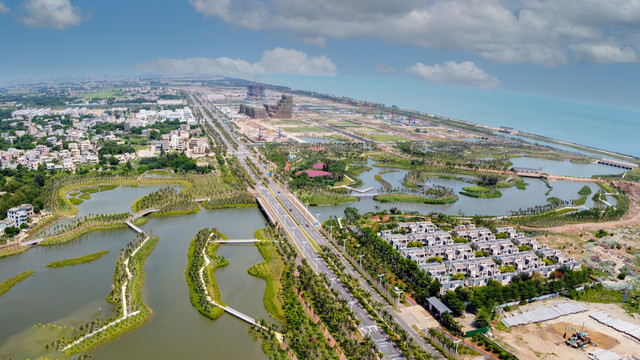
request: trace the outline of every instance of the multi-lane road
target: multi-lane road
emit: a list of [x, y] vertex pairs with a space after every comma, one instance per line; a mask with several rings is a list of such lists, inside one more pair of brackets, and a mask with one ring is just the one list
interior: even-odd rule
[[[318, 274], [326, 274], [331, 281], [332, 286], [338, 291], [340, 297], [346, 300], [360, 322], [358, 329], [362, 334], [370, 336], [385, 359], [405, 359], [403, 355], [385, 332], [379, 327], [375, 321], [357, 301], [346, 287], [325, 263], [311, 241], [318, 245], [332, 246], [315, 224], [316, 220], [294, 196], [271, 179], [263, 168], [259, 167], [261, 174], [257, 174], [243, 159], [248, 158], [256, 165], [260, 164], [253, 154], [244, 144], [240, 143], [235, 147], [229, 143], [225, 136], [221, 136], [227, 148], [228, 152], [236, 156], [256, 183], [256, 193], [276, 217], [278, 222], [282, 225], [295, 246], [301, 254]], [[417, 344], [435, 356], [440, 357], [439, 353], [429, 345], [407, 324], [400, 317], [393, 308], [387, 307], [389, 311], [400, 325], [414, 339]], [[383, 299], [373, 290], [355, 269], [339, 254], [340, 259], [346, 267], [346, 271], [357, 278], [361, 287], [370, 292], [373, 300], [384, 303]], [[213, 114], [214, 110], [196, 95], [192, 97], [194, 105], [208, 122], [218, 131], [213, 121], [202, 108], [206, 107]], [[223, 121], [219, 121], [223, 128], [229, 135], [233, 133]]]

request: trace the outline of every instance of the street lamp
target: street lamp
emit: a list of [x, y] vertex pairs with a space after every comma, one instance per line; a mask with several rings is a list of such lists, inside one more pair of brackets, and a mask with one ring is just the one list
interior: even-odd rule
[[350, 311], [353, 311], [353, 304], [357, 302], [354, 300], [349, 302], [348, 303], [350, 307]]
[[343, 239], [343, 250], [346, 251], [346, 239], [347, 238]]
[[334, 282], [336, 279], [337, 278], [332, 278], [331, 277], [330, 282], [332, 289], [334, 286]]
[[320, 216], [321, 214], [319, 213], [317, 214], [316, 215], [316, 219], [318, 223], [319, 225], [320, 223]]
[[396, 311], [399, 311], [399, 305], [400, 295], [401, 295], [403, 291], [399, 290], [396, 286], [395, 291], [398, 296], [397, 301]]
[[386, 274], [380, 274], [378, 275], [379, 277], [379, 282], [381, 289], [382, 287], [382, 279], [385, 275], [386, 277]]
[[456, 347], [455, 349], [456, 355], [457, 358], [458, 351], [458, 347], [459, 343], [463, 340], [460, 339], [456, 341], [455, 340]]
[[362, 256], [363, 258], [364, 254], [360, 254], [359, 256], [358, 254], [359, 260], [359, 265], [361, 269], [362, 267], [361, 263], [362, 259]]
[[330, 228], [330, 241], [332, 241], [332, 230], [334, 226], [333, 225], [329, 226]]

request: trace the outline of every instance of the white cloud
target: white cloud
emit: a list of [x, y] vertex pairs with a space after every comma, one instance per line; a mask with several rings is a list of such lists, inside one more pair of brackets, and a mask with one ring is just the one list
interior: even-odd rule
[[396, 68], [392, 66], [384, 65], [386, 64], [376, 63], [374, 66], [376, 71], [380, 73], [387, 74], [392, 73], [396, 71]]
[[500, 84], [498, 79], [489, 75], [483, 70], [479, 68], [471, 61], [466, 61], [459, 63], [451, 61], [447, 61], [442, 64], [430, 66], [419, 62], [406, 69], [407, 73], [414, 75], [424, 81], [438, 83], [462, 85], [485, 88], [497, 88]]
[[267, 50], [263, 52], [261, 60], [253, 64], [241, 59], [233, 59], [225, 57], [215, 58], [193, 58], [177, 59], [157, 58], [139, 65], [137, 69], [142, 72], [151, 73], [180, 74], [205, 74], [228, 75], [271, 74], [295, 74], [312, 75], [333, 76], [337, 74], [337, 67], [327, 56], [311, 57], [304, 52], [293, 49], [278, 48]]
[[[638, 52], [636, 38], [640, 25], [640, 0], [431, 0], [405, 0], [398, 2], [383, 0], [351, 1], [337, 0], [189, 0], [195, 10], [207, 16], [219, 18], [236, 26], [255, 30], [268, 29], [282, 29], [291, 31], [295, 38], [322, 45], [326, 44], [326, 38], [378, 38], [386, 41], [407, 43], [431, 49], [465, 51], [477, 54], [492, 61], [508, 63], [532, 63], [544, 66], [560, 66], [575, 59], [584, 60], [584, 53], [575, 49], [594, 43], [619, 44], [618, 48], [631, 47]], [[611, 56], [611, 60], [629, 60], [626, 56]]]
[[599, 64], [606, 65], [614, 63], [621, 63], [638, 62], [638, 58], [636, 53], [632, 47], [621, 47], [608, 44], [580, 44], [571, 46], [573, 51], [587, 61], [593, 62]]
[[72, 6], [69, 0], [25, 0], [23, 4], [25, 15], [20, 19], [22, 23], [29, 27], [38, 28], [48, 28], [62, 30], [68, 27], [77, 25], [81, 22], [90, 18], [90, 14], [83, 14], [79, 8]]
[[10, 10], [10, 8], [6, 6], [3, 2], [0, 2], [0, 14], [4, 14], [9, 12]]

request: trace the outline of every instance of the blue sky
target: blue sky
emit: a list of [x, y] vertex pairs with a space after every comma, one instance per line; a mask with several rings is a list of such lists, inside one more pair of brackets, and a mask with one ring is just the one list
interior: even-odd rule
[[156, 74], [220, 74], [250, 79], [257, 75], [271, 80], [288, 75], [378, 79], [496, 91], [516, 91], [640, 109], [640, 0], [433, 0], [406, 0], [399, 2], [372, 0], [235, 0], [176, 0], [168, 2], [73, 0], [0, 0], [0, 31], [3, 35], [3, 51], [0, 57], [0, 79], [41, 78], [60, 76]]

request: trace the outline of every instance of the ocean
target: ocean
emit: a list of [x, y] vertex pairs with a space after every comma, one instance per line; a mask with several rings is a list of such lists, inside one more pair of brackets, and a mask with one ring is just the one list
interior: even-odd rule
[[517, 130], [633, 156], [640, 156], [640, 147], [637, 140], [640, 135], [640, 110], [533, 95], [499, 90], [478, 90], [430, 85], [407, 80], [358, 78], [354, 77], [273, 76], [269, 76], [262, 81], [293, 88], [381, 103], [477, 123], [496, 127], [503, 126], [512, 127]]

